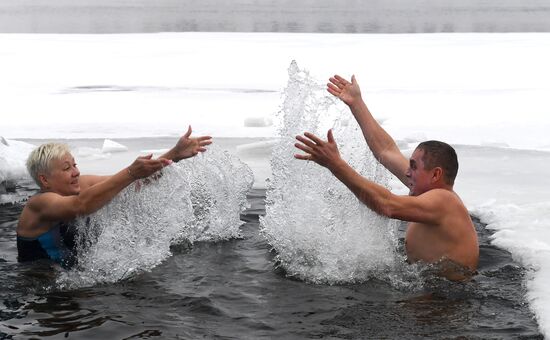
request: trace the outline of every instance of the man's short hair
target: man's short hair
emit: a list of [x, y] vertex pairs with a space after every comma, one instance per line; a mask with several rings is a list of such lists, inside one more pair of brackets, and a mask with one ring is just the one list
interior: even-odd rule
[[436, 167], [441, 167], [443, 170], [443, 175], [446, 183], [452, 185], [453, 185], [458, 171], [458, 161], [456, 151], [449, 144], [439, 141], [431, 140], [420, 143], [417, 148], [423, 150], [424, 154], [422, 158], [426, 170], [430, 170]]
[[48, 144], [43, 144], [36, 148], [30, 153], [26, 162], [26, 166], [29, 173], [35, 182], [41, 187], [41, 183], [39, 177], [39, 173], [44, 173], [49, 174], [52, 160], [61, 158], [68, 153], [70, 153], [70, 149], [66, 144], [60, 143], [46, 143]]

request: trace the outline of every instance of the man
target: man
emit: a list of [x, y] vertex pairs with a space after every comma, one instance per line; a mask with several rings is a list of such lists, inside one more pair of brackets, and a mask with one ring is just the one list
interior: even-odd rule
[[362, 99], [359, 85], [353, 75], [350, 82], [339, 76], [330, 77], [327, 90], [348, 105], [362, 130], [367, 143], [376, 158], [405, 185], [410, 188], [409, 196], [395, 195], [385, 188], [362, 177], [341, 158], [331, 130], [328, 131], [327, 142], [308, 132], [295, 138], [300, 142], [294, 145], [307, 154], [296, 154], [295, 158], [303, 160], [312, 160], [328, 169], [356, 195], [368, 207], [381, 215], [409, 222], [405, 240], [406, 251], [409, 262], [423, 262], [437, 265], [441, 275], [453, 280], [463, 280], [475, 272], [478, 262], [479, 250], [476, 232], [467, 210], [458, 195], [453, 191], [453, 187], [458, 168], [458, 163], [455, 150], [447, 144], [439, 141], [429, 141], [419, 144], [409, 160], [401, 153], [393, 139], [375, 120]]
[[57, 143], [43, 144], [31, 152], [27, 161], [28, 171], [40, 188], [40, 192], [29, 199], [20, 216], [17, 228], [18, 261], [28, 261], [43, 259], [49, 259], [67, 267], [73, 262], [72, 249], [74, 245], [67, 224], [78, 216], [87, 215], [96, 211], [105, 205], [123, 189], [136, 180], [150, 176], [169, 164], [205, 151], [207, 145], [211, 144], [211, 136], [190, 138], [192, 131], [190, 125], [188, 130], [169, 151], [157, 159], [152, 159], [152, 155], [139, 157], [129, 166], [111, 176], [80, 175], [74, 159], [66, 145]]

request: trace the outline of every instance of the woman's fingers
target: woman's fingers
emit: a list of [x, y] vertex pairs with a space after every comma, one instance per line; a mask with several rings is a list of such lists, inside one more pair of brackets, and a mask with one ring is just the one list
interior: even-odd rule
[[192, 129], [190, 124], [186, 133], [185, 133], [183, 137], [185, 138], [183, 139], [185, 139], [189, 138], [192, 132]]

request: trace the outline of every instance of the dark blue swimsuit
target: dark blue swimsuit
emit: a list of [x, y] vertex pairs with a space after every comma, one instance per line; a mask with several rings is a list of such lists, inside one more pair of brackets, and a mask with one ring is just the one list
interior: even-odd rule
[[41, 259], [49, 259], [54, 261], [65, 267], [71, 266], [74, 261], [74, 252], [75, 238], [74, 229], [66, 223], [60, 222], [53, 227], [48, 231], [37, 237], [31, 238], [17, 236], [18, 260], [20, 262], [33, 261]]

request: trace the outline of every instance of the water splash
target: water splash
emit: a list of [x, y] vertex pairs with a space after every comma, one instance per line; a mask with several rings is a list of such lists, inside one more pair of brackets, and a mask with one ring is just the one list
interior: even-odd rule
[[209, 241], [213, 242], [240, 237], [240, 214], [247, 206], [246, 194], [253, 184], [253, 174], [249, 167], [237, 158], [212, 146], [206, 154], [176, 163], [163, 169], [160, 177], [142, 180], [138, 189], [134, 184], [124, 190], [107, 205], [97, 212], [85, 218], [80, 218], [76, 225], [78, 232], [77, 240], [78, 264], [75, 269], [61, 273], [57, 283], [58, 287], [82, 287], [104, 282], [114, 282], [128, 278], [138, 273], [152, 269], [171, 255], [170, 246], [184, 242]]
[[309, 131], [321, 136], [326, 136], [327, 129], [331, 127], [343, 158], [363, 176], [387, 187], [390, 174], [374, 157], [366, 145], [360, 130], [348, 110], [333, 97], [305, 71], [298, 68], [293, 61], [289, 68], [289, 80], [285, 92], [285, 97], [279, 116], [280, 125], [278, 129], [281, 139], [274, 148], [271, 163], [273, 176], [268, 186], [266, 197], [266, 215], [261, 220], [261, 232], [277, 253], [276, 260], [290, 276], [316, 283], [356, 282], [382, 276], [396, 283], [402, 275], [395, 275], [396, 268], [403, 267], [404, 259], [397, 251], [397, 238], [395, 234], [397, 222], [376, 214], [359, 201], [353, 194], [326, 169], [314, 163], [294, 159], [293, 155], [299, 151], [294, 146], [296, 135]]

